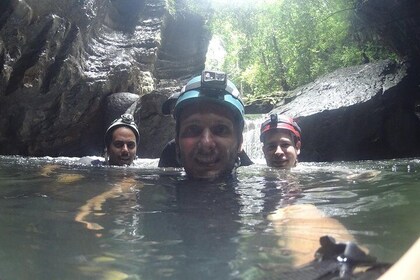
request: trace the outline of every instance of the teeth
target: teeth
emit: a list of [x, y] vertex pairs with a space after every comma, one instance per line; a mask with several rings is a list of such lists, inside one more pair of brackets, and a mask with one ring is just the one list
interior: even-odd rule
[[208, 163], [212, 163], [215, 161], [212, 160], [200, 159], [196, 160], [201, 163], [210, 164]]
[[196, 157], [196, 159], [198, 162], [208, 164], [213, 163], [217, 160], [216, 159], [214, 156], [210, 157], [209, 157], [200, 156]]

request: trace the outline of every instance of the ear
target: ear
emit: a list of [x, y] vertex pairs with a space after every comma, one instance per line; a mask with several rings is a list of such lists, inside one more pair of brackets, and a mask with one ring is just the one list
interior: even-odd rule
[[301, 142], [301, 141], [298, 141], [295, 146], [296, 148], [296, 152], [298, 156], [300, 154]]

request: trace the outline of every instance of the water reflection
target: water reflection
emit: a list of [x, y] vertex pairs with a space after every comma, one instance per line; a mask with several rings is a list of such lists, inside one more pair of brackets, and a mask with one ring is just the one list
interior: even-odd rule
[[[79, 165], [71, 159], [0, 157], [0, 236], [0, 270], [2, 279], [235, 279], [261, 279], [274, 278], [277, 272], [289, 269], [296, 260], [296, 248], [305, 250], [299, 253], [312, 255], [314, 249], [303, 245], [309, 231], [321, 234], [331, 233], [330, 227], [320, 223], [319, 216], [310, 216], [319, 210], [340, 223], [364, 246], [383, 261], [395, 261], [418, 236], [420, 221], [416, 212], [420, 204], [419, 199], [420, 163], [418, 159], [409, 160], [374, 162], [302, 164], [291, 172], [272, 170], [261, 165], [240, 168], [237, 178], [216, 185], [187, 181], [182, 171], [176, 169], [158, 170], [150, 160], [138, 168], [116, 168]], [[301, 203], [309, 206], [296, 208]], [[281, 211], [289, 205], [288, 212]]]

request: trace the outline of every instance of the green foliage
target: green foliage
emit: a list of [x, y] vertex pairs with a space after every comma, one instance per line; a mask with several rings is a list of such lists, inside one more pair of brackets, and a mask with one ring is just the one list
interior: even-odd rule
[[253, 5], [231, 6], [222, 7], [217, 9], [211, 21], [211, 29], [214, 34], [221, 38], [227, 54], [220, 69], [226, 71], [236, 84], [240, 85], [243, 92], [250, 99], [256, 99], [274, 92], [280, 92], [292, 89], [309, 82], [321, 75], [341, 67], [355, 65], [371, 61], [395, 56], [384, 48], [375, 38], [362, 38], [352, 24], [354, 13], [354, 0], [284, 0], [259, 1], [255, 0]]

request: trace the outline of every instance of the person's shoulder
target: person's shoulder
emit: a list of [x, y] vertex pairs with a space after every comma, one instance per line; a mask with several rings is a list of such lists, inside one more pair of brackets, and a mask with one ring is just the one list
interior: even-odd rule
[[101, 166], [106, 165], [105, 160], [102, 158], [100, 157], [87, 156], [80, 158], [77, 163], [80, 164], [84, 165]]
[[166, 144], [160, 156], [158, 167], [181, 167], [181, 166], [177, 159], [176, 152], [176, 144], [174, 139], [173, 139]]
[[238, 155], [240, 159], [240, 166], [248, 166], [254, 164], [254, 163], [249, 157], [243, 149]]

